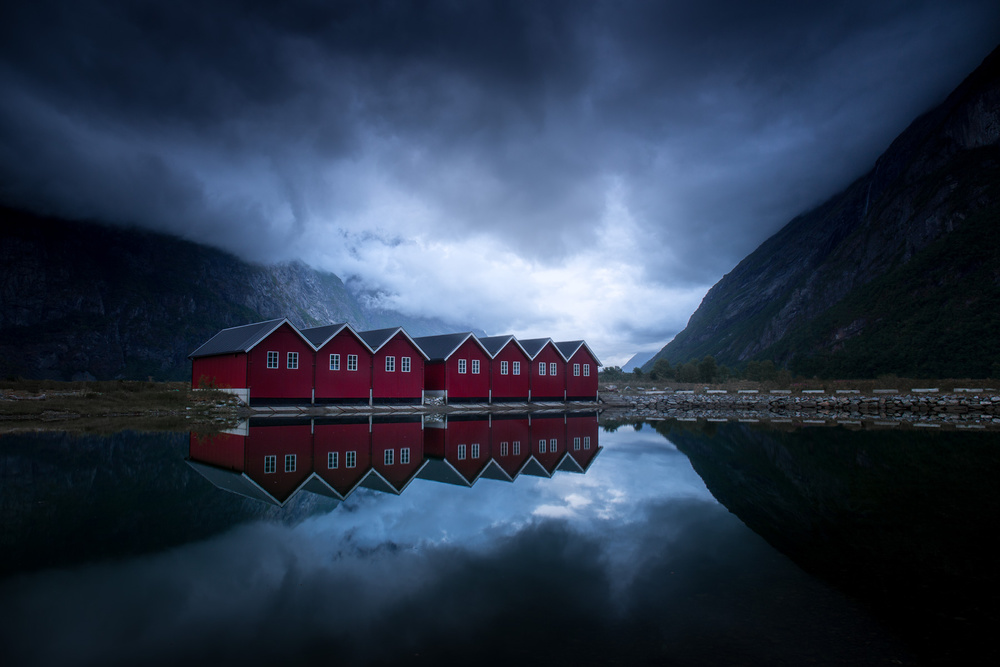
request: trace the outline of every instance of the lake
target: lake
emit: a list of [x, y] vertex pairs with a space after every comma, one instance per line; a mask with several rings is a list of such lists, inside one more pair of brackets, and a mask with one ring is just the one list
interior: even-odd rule
[[224, 434], [122, 432], [111, 435], [34, 433], [1, 435], [0, 662], [5, 665], [273, 664], [452, 664], [903, 665], [970, 663], [998, 653], [992, 645], [998, 588], [991, 538], [1000, 517], [995, 481], [1000, 470], [1000, 433], [858, 429], [699, 422], [599, 423], [596, 413], [467, 417], [434, 423], [411, 419], [258, 421]]

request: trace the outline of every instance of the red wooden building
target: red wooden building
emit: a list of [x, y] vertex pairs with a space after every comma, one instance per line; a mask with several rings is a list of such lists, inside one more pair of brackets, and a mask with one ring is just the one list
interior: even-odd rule
[[529, 370], [530, 358], [514, 337], [510, 335], [479, 338], [479, 342], [490, 355], [491, 402], [527, 401], [529, 396], [530, 384]]
[[315, 354], [314, 403], [319, 404], [370, 404], [372, 399], [372, 368], [373, 352], [348, 324], [344, 323], [304, 329], [300, 331], [316, 350]]
[[446, 403], [467, 402], [490, 402], [490, 355], [480, 342], [471, 332], [461, 333], [420, 337], [413, 340], [427, 356], [424, 378], [424, 387], [428, 394], [442, 396]]
[[530, 389], [530, 401], [564, 401], [566, 396], [566, 380], [565, 375], [566, 361], [550, 338], [541, 338], [518, 341], [531, 360], [529, 367]]
[[426, 356], [401, 327], [359, 332], [359, 336], [373, 353], [372, 364], [372, 402], [385, 404], [398, 403], [422, 403], [424, 384], [424, 375]]
[[597, 358], [584, 341], [557, 342], [555, 345], [566, 361], [566, 400], [577, 401], [589, 400], [596, 401], [598, 397], [598, 377], [597, 373], [600, 363]]
[[314, 348], [285, 318], [224, 329], [189, 355], [192, 360], [192, 387], [213, 386], [233, 391], [249, 404], [299, 404], [312, 402]]

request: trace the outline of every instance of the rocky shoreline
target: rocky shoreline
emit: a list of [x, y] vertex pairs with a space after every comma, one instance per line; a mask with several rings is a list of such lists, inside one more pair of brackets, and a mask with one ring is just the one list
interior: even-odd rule
[[658, 391], [627, 393], [603, 393], [601, 399], [605, 419], [650, 419], [659, 418], [741, 420], [798, 420], [807, 423], [854, 423], [873, 422], [879, 425], [903, 424], [922, 425], [945, 425], [1000, 428], [1000, 392], [993, 389], [957, 389], [946, 393], [930, 388], [898, 392], [894, 390], [877, 390], [872, 394], [863, 395], [857, 390], [841, 390], [832, 394], [816, 390], [793, 393], [787, 390], [770, 392], [742, 391], [734, 393], [723, 391]]

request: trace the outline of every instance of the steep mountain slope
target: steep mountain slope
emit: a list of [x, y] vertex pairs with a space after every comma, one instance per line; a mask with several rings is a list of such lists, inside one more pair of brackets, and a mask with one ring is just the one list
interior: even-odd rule
[[55, 379], [126, 378], [186, 379], [190, 377], [189, 353], [222, 328], [270, 318], [287, 317], [297, 326], [346, 321], [361, 330], [401, 324], [413, 335], [429, 335], [460, 329], [435, 320], [413, 318], [360, 303], [336, 275], [317, 271], [300, 263], [266, 266], [250, 264], [224, 252], [153, 232], [52, 219], [0, 208], [0, 350], [0, 375]]
[[809, 375], [871, 376], [889, 372], [918, 376], [944, 375], [982, 377], [1000, 372], [1000, 160], [1000, 52], [999, 48], [938, 107], [919, 118], [895, 140], [869, 173], [814, 210], [797, 217], [757, 249], [710, 290], [684, 330], [645, 366], [664, 356], [675, 364], [710, 354], [728, 366], [766, 358]]

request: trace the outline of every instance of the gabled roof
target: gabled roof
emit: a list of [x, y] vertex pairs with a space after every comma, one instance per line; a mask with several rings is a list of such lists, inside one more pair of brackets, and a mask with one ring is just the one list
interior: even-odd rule
[[318, 351], [331, 340], [345, 329], [347, 330], [360, 340], [370, 351], [371, 349], [366, 342], [348, 323], [336, 323], [333, 324], [303, 329], [300, 332], [314, 347]]
[[594, 359], [598, 366], [602, 365], [598, 358], [583, 340], [576, 341], [555, 342], [554, 344], [566, 361], [568, 361], [581, 347], [585, 348], [592, 358]]
[[445, 361], [455, 353], [470, 337], [489, 355], [489, 352], [471, 332], [426, 336], [413, 339], [414, 343], [421, 349], [430, 361]]
[[393, 327], [389, 328], [359, 332], [355, 332], [369, 348], [374, 353], [396, 336], [397, 333], [402, 333], [405, 338], [418, 350], [425, 359], [428, 359], [427, 355], [420, 346], [415, 343], [402, 327]]
[[284, 505], [244, 473], [240, 471], [235, 471], [221, 468], [193, 460], [187, 458], [186, 463], [214, 485], [223, 490], [256, 500], [279, 506]]
[[512, 335], [498, 335], [489, 337], [477, 338], [482, 346], [492, 358], [495, 358], [511, 341], [527, 355], [527, 353], [516, 338]]
[[[282, 318], [224, 329], [219, 332], [189, 355], [192, 358], [239, 352], [248, 352], [255, 346], [283, 324], [288, 323], [288, 319]], [[293, 325], [292, 329], [299, 333]]]
[[536, 338], [538, 339], [518, 340], [519, 344], [529, 357], [530, 359], [534, 359], [548, 343], [552, 342], [552, 338]]

